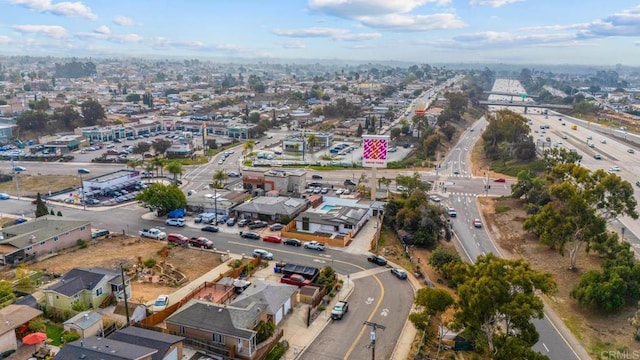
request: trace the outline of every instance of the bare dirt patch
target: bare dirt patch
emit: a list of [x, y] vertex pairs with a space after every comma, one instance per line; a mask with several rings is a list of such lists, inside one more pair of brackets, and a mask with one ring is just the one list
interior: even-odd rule
[[[28, 265], [30, 270], [40, 270], [46, 273], [61, 275], [76, 267], [102, 267], [114, 269], [119, 269], [120, 263], [130, 266], [151, 258], [160, 263], [162, 259], [158, 252], [165, 247], [166, 243], [143, 238], [123, 236], [117, 236], [101, 240], [92, 240], [86, 249], [76, 248], [67, 250], [56, 256]], [[188, 248], [176, 247], [171, 249], [166, 261], [186, 276], [188, 282], [192, 281], [213, 268], [221, 264], [220, 256], [214, 253]], [[151, 301], [161, 294], [174, 292], [177, 288], [156, 283], [149, 283], [135, 280], [132, 284], [132, 299], [141, 302]]]
[[[78, 176], [58, 175], [36, 175], [20, 174], [19, 179], [20, 195], [26, 197], [31, 197], [35, 198], [38, 192], [42, 194], [48, 194], [49, 191], [54, 192], [73, 187], [80, 187], [80, 180]], [[0, 183], [0, 192], [6, 193], [17, 197], [15, 181], [6, 182]]]
[[557, 292], [548, 298], [548, 302], [555, 310], [574, 334], [585, 346], [590, 353], [595, 356], [604, 350], [618, 350], [622, 349], [633, 350], [638, 348], [638, 343], [633, 340], [633, 331], [627, 320], [637, 310], [630, 305], [618, 313], [603, 313], [580, 307], [569, 295], [571, 290], [582, 274], [591, 269], [600, 269], [601, 261], [597, 255], [583, 254], [578, 257], [578, 269], [574, 271], [568, 270], [569, 264], [568, 256], [563, 257], [558, 252], [538, 243], [534, 235], [522, 231], [522, 223], [527, 215], [518, 200], [507, 198], [480, 198], [479, 202], [486, 221], [487, 227], [500, 249], [504, 257], [511, 258], [525, 258], [534, 269], [552, 273], [558, 286]]

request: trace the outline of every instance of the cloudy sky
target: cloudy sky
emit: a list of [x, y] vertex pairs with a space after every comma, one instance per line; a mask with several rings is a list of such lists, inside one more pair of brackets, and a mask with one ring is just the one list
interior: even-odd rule
[[618, 0], [171, 0], [87, 0], [69, 1], [47, 0], [0, 0], [0, 54], [9, 55], [96, 56], [175, 56], [192, 58], [220, 56], [359, 60], [371, 61], [396, 60], [422, 63], [463, 62], [615, 65], [640, 65], [640, 5], [638, 1]]

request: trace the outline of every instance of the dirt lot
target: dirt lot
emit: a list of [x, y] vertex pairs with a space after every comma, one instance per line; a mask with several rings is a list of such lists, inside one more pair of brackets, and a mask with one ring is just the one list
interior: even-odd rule
[[[27, 174], [19, 174], [19, 183], [21, 196], [35, 198], [38, 192], [42, 194], [46, 194], [50, 191], [52, 192], [74, 187], [80, 186], [80, 180], [78, 176], [57, 175], [35, 176]], [[9, 181], [0, 183], [0, 192], [6, 193], [17, 197], [15, 181]]]
[[[532, 267], [538, 270], [552, 273], [558, 285], [558, 292], [552, 296], [548, 297], [548, 303], [554, 307], [565, 323], [584, 345], [588, 352], [595, 356], [605, 350], [633, 350], [638, 349], [638, 343], [633, 340], [632, 329], [627, 320], [637, 310], [630, 306], [618, 313], [608, 314], [583, 308], [570, 298], [569, 294], [573, 286], [578, 280], [582, 273], [590, 269], [600, 269], [600, 261], [597, 255], [590, 255], [583, 253], [578, 257], [578, 270], [572, 271], [568, 270], [569, 260], [567, 256], [563, 257], [558, 252], [538, 243], [533, 235], [526, 233], [522, 230], [522, 222], [526, 216], [518, 201], [510, 198], [503, 199], [479, 198], [488, 229], [496, 241], [505, 257], [523, 257], [531, 263]], [[500, 210], [497, 214], [496, 207]]]
[[[102, 267], [118, 269], [120, 263], [131, 266], [139, 263], [138, 259], [145, 260], [153, 257], [159, 264], [162, 258], [157, 254], [167, 243], [135, 237], [116, 236], [108, 239], [91, 241], [86, 249], [75, 248], [55, 256], [28, 266], [31, 270], [41, 270], [47, 273], [62, 274], [75, 267]], [[220, 257], [209, 252], [177, 247], [171, 250], [166, 261], [187, 277], [187, 282], [192, 281], [213, 268], [221, 264]], [[132, 299], [138, 302], [145, 302], [152, 301], [160, 294], [174, 292], [176, 288], [158, 284], [146, 283], [135, 280], [132, 284]]]

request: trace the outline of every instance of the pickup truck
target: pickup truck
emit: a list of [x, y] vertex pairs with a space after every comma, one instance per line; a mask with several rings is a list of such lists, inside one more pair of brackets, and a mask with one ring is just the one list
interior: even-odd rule
[[305, 242], [304, 247], [306, 249], [310, 249], [320, 251], [324, 251], [325, 249], [325, 245], [316, 241]]
[[348, 306], [349, 306], [347, 301], [338, 301], [333, 308], [331, 312], [331, 318], [335, 320], [337, 320], [342, 319], [344, 315], [348, 312]]
[[151, 229], [143, 229], [139, 231], [139, 236], [158, 240], [162, 240], [166, 239], [167, 235], [166, 233], [159, 230], [160, 229], [153, 228], [149, 228]]
[[286, 284], [295, 285], [299, 287], [305, 286], [310, 284], [311, 282], [310, 280], [306, 279], [301, 275], [296, 274], [292, 274], [290, 275], [286, 275], [280, 279], [280, 282]]

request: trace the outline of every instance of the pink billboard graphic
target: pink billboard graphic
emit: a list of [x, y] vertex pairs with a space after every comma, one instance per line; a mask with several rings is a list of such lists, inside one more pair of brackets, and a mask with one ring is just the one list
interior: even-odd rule
[[387, 161], [387, 154], [389, 142], [389, 136], [373, 136], [363, 136], [363, 167], [368, 167], [385, 168]]

